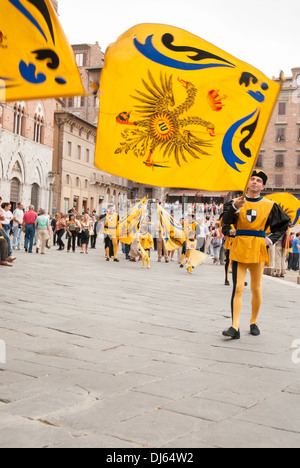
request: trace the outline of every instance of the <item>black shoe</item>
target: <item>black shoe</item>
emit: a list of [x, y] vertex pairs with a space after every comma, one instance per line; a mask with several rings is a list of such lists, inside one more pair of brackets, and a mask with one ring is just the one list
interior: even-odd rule
[[234, 340], [239, 340], [240, 338], [240, 331], [241, 330], [237, 331], [232, 327], [223, 332], [223, 336], [231, 338]]
[[119, 263], [120, 261], [118, 259], [114, 259], [114, 263], [115, 262]]
[[230, 286], [230, 282], [226, 280], [225, 282], [225, 286]]
[[110, 260], [110, 258], [106, 258], [106, 262], [109, 262]]
[[251, 325], [250, 328], [250, 334], [253, 336], [260, 336], [260, 334], [261, 334], [259, 329], [257, 325], [255, 324], [253, 325]]
[[26, 248], [24, 249], [26, 253], [28, 252], [28, 248]]
[[180, 265], [181, 270], [183, 268], [185, 267], [182, 265]]

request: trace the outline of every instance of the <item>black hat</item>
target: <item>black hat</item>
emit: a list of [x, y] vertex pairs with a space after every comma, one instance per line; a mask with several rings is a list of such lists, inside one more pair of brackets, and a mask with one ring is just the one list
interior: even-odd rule
[[252, 173], [252, 177], [258, 177], [262, 179], [264, 183], [264, 185], [266, 185], [268, 180], [268, 177], [266, 173], [262, 171], [260, 171], [254, 170], [253, 175]]

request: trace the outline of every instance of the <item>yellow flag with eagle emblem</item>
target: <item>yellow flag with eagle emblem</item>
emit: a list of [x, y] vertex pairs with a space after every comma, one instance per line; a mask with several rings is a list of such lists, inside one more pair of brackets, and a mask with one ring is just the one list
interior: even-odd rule
[[178, 187], [209, 190], [244, 190], [258, 154], [272, 112], [280, 90], [280, 84], [269, 79], [261, 72], [193, 34], [171, 26], [155, 24], [141, 24], [124, 33], [116, 42], [108, 47], [105, 56], [105, 64], [100, 81], [100, 96], [101, 100], [95, 163], [102, 170], [137, 182], [164, 187]]
[[72, 49], [69, 44], [50, 0], [1, 0], [0, 41], [0, 101], [11, 101], [61, 97], [68, 96], [84, 95], [85, 92]]

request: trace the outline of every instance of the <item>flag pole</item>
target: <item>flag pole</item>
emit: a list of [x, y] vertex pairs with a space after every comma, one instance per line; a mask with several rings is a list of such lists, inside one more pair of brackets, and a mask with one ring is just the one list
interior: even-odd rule
[[245, 187], [242, 197], [243, 201], [244, 200], [247, 194], [249, 182], [250, 182], [252, 175], [253, 172], [258, 160], [260, 152], [261, 147], [265, 137], [268, 127], [274, 111], [276, 103], [277, 103], [279, 95], [282, 89], [282, 86], [285, 80], [284, 73], [282, 70], [279, 77], [280, 79], [280, 86], [277, 95], [276, 100], [275, 100], [268, 120], [268, 124], [267, 124], [259, 147], [255, 159], [254, 157], [252, 168], [247, 181]]

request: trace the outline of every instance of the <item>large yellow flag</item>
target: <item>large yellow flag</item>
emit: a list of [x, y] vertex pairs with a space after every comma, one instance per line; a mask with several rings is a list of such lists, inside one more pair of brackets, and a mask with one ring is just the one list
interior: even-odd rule
[[283, 210], [291, 219], [292, 223], [292, 226], [297, 226], [300, 222], [300, 201], [293, 195], [289, 193], [274, 193], [274, 194], [264, 197], [271, 200], [278, 204]]
[[244, 190], [258, 154], [271, 114], [280, 90], [280, 84], [269, 79], [261, 72], [193, 34], [171, 26], [155, 24], [141, 24], [124, 33], [106, 52], [104, 69], [101, 75], [100, 88], [101, 101], [96, 154], [96, 166], [105, 171], [139, 182], [157, 186], [176, 187], [210, 190]]
[[127, 212], [120, 221], [119, 223], [117, 236], [121, 242], [127, 244], [131, 244], [135, 239], [137, 234], [140, 229], [140, 225], [143, 217], [146, 205], [147, 197], [146, 197], [132, 207]]
[[158, 207], [159, 220], [163, 238], [166, 250], [173, 251], [179, 249], [184, 243], [186, 239], [184, 232], [184, 228], [163, 208], [158, 203], [157, 207]]
[[9, 101], [81, 95], [85, 94], [78, 68], [76, 64], [73, 52], [66, 38], [50, 0], [1, 0], [0, 41], [0, 85], [1, 101]]

